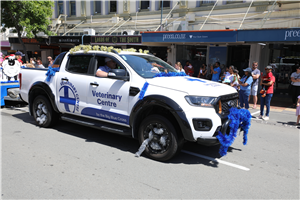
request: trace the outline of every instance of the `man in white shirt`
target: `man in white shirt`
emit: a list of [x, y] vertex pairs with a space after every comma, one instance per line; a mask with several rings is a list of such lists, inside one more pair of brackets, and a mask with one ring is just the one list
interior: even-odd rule
[[111, 69], [115, 69], [116, 67], [116, 62], [113, 60], [109, 58], [105, 58], [105, 61], [106, 65], [104, 66], [100, 66], [97, 71], [96, 74], [96, 76], [101, 77], [107, 77], [108, 73]]

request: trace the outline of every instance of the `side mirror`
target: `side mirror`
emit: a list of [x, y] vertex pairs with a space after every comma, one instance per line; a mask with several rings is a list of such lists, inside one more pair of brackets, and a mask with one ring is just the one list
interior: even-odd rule
[[107, 77], [109, 78], [122, 80], [127, 81], [129, 81], [129, 75], [128, 77], [127, 73], [125, 69], [112, 69], [108, 72], [108, 76]]

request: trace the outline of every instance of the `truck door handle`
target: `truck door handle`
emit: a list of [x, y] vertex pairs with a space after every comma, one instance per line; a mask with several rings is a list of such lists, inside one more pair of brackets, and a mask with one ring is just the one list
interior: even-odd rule
[[99, 84], [97, 83], [90, 83], [91, 86], [99, 86]]
[[67, 81], [68, 83], [68, 78], [62, 78], [61, 80], [63, 81]]

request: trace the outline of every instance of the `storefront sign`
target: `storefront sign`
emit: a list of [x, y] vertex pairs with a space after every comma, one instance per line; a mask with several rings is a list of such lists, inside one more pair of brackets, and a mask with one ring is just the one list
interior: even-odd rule
[[90, 43], [90, 36], [83, 36], [85, 37], [79, 36], [50, 36], [48, 40], [48, 43], [52, 44], [54, 43], [56, 44], [61, 43], [65, 43], [76, 44], [74, 45], [81, 44], [82, 42], [82, 38], [84, 41], [84, 43]]
[[[46, 39], [44, 38], [22, 38], [23, 43], [28, 44], [45, 44], [46, 42], [45, 43]], [[15, 43], [19, 44], [20, 43], [19, 38], [9, 38], [9, 43], [11, 44]]]
[[292, 41], [290, 42], [300, 41], [300, 28], [293, 28], [289, 29], [272, 29], [252, 30], [242, 30], [238, 31], [237, 41], [254, 42], [281, 42]]
[[142, 41], [145, 42], [183, 42], [187, 43], [204, 42], [236, 42], [237, 32], [238, 31], [232, 30], [226, 30], [218, 31], [188, 31], [158, 32], [143, 32], [142, 35]]
[[91, 43], [94, 44], [110, 43], [117, 44], [141, 44], [141, 36], [91, 36]]

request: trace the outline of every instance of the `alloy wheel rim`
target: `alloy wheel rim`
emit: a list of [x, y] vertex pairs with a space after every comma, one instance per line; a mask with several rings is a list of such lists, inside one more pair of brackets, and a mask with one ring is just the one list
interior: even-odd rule
[[47, 115], [48, 111], [46, 105], [45, 106], [44, 102], [40, 101], [40, 102], [36, 104], [35, 115], [36, 113], [36, 120], [40, 125], [44, 123], [45, 123], [45, 120], [46, 122], [48, 118]]
[[157, 123], [151, 123], [145, 128], [144, 133], [144, 139], [150, 139], [148, 144], [147, 146], [150, 152], [154, 154], [161, 154], [167, 151], [171, 143], [169, 133], [167, 129], [161, 124]]

